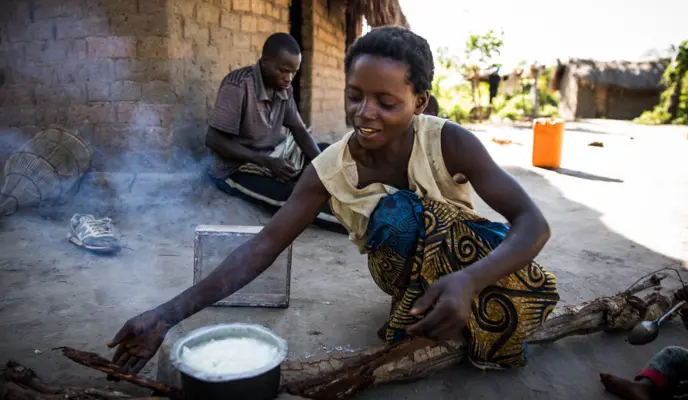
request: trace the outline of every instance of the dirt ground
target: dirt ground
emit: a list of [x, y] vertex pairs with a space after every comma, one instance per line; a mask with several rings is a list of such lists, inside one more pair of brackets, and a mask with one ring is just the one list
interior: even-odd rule
[[[193, 282], [193, 231], [197, 224], [265, 224], [270, 214], [221, 193], [196, 174], [91, 174], [76, 199], [55, 210], [19, 214], [0, 220], [0, 360], [15, 359], [33, 368], [48, 381], [79, 385], [112, 386], [104, 376], [68, 361], [50, 348], [65, 345], [109, 355], [105, 344], [128, 318], [168, 300]], [[643, 127], [616, 121], [588, 121], [568, 124], [562, 169], [553, 171], [530, 167], [531, 130], [506, 127], [473, 127], [498, 162], [525, 187], [549, 219], [554, 235], [537, 260], [556, 274], [564, 306], [621, 291], [644, 274], [663, 267], [687, 268], [688, 254], [688, 142], [685, 127]], [[389, 306], [388, 300], [370, 279], [365, 259], [344, 236], [309, 227], [294, 244], [290, 308], [279, 310], [237, 308], [207, 309], [181, 324], [169, 335], [170, 342], [183, 332], [209, 323], [234, 321], [266, 324], [289, 341], [290, 357], [307, 358], [379, 344], [375, 332], [384, 320]], [[529, 367], [518, 371], [484, 373], [462, 365], [415, 383], [386, 385], [363, 392], [359, 399], [607, 399], [596, 374], [601, 370], [630, 376], [656, 351], [667, 345], [688, 345], [688, 332], [672, 321], [654, 343], [637, 348], [626, 344], [623, 335], [600, 334], [566, 339], [547, 346], [531, 346]], [[68, 220], [75, 211], [113, 217], [127, 247], [118, 255], [106, 257], [90, 254], [65, 241]], [[497, 220], [503, 219], [476, 198], [481, 214]], [[155, 376], [156, 362], [151, 362], [143, 372]], [[498, 145], [492, 139], [510, 139], [514, 144]], [[115, 387], [133, 393], [138, 391], [123, 383]], [[604, 147], [587, 146], [594, 141], [604, 142]]]

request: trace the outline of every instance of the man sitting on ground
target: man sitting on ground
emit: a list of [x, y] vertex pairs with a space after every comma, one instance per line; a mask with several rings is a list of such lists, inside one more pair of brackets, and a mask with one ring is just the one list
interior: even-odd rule
[[436, 116], [438, 116], [439, 112], [439, 105], [437, 100], [432, 94], [431, 96], [430, 94], [428, 103], [423, 113], [427, 115]]
[[[300, 66], [301, 60], [301, 50], [295, 39], [287, 33], [275, 33], [269, 37], [264, 44], [261, 57], [256, 64], [232, 71], [224, 78], [218, 91], [217, 99], [210, 116], [206, 144], [213, 152], [216, 158], [211, 175], [217, 186], [228, 193], [276, 207], [281, 207], [290, 195], [304, 167], [328, 145], [317, 144], [300, 117], [293, 95], [292, 81]], [[342, 229], [327, 206], [316, 220], [316, 224], [329, 229], [338, 230]]]

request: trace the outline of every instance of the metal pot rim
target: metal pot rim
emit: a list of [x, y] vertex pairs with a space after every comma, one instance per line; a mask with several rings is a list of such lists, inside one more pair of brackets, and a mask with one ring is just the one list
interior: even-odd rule
[[[197, 379], [207, 382], [224, 382], [250, 378], [261, 375], [279, 366], [286, 358], [288, 350], [287, 342], [269, 329], [261, 325], [240, 323], [232, 323], [230, 324], [218, 324], [195, 329], [176, 341], [170, 352], [170, 362], [180, 372]], [[259, 368], [240, 373], [228, 374], [213, 374], [195, 369], [183, 361], [181, 354], [183, 348], [191, 342], [197, 342], [195, 345], [207, 342], [213, 339], [223, 339], [232, 337], [248, 337], [266, 341], [277, 348], [278, 354], [275, 360]], [[239, 336], [235, 333], [245, 333]]]

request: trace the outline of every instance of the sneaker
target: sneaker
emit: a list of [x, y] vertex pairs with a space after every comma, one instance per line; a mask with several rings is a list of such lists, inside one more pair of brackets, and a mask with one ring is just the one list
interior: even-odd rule
[[103, 253], [110, 253], [119, 251], [121, 248], [119, 240], [113, 233], [112, 219], [108, 218], [97, 219], [91, 215], [75, 214], [70, 221], [70, 231], [68, 235], [68, 240], [76, 245], [92, 251]]

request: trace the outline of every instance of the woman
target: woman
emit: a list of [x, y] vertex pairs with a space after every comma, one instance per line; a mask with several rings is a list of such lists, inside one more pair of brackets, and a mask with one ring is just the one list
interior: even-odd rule
[[[434, 71], [432, 54], [426, 40], [401, 27], [376, 28], [350, 46], [345, 62], [346, 80], [346, 112], [355, 129], [319, 155], [305, 171], [290, 198], [260, 233], [230, 254], [208, 277], [163, 305], [129, 320], [108, 345], [118, 347], [113, 360], [128, 370], [137, 371], [153, 356], [168, 330], [177, 323], [245, 286], [261, 273], [308, 226], [328, 200], [333, 211], [360, 250], [369, 254], [369, 267], [376, 283], [392, 297], [392, 312], [380, 333], [388, 343], [416, 335], [438, 340], [461, 339], [468, 341], [471, 361], [478, 366], [494, 368], [524, 366], [526, 359], [526, 337], [540, 325], [559, 299], [554, 277], [532, 261], [549, 238], [549, 227], [543, 215], [519, 184], [493, 161], [478, 138], [454, 122], [422, 114], [427, 105]], [[469, 181], [485, 202], [509, 220], [511, 228], [476, 216], [470, 197]]]

